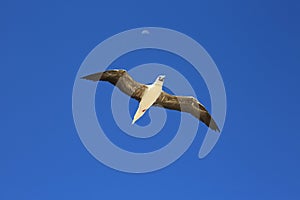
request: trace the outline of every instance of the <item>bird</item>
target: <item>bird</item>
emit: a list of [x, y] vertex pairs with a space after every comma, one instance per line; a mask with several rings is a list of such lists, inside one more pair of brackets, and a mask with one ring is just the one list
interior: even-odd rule
[[94, 73], [86, 76], [81, 77], [81, 79], [89, 80], [94, 82], [101, 81], [109, 82], [118, 88], [124, 93], [134, 99], [140, 102], [137, 110], [134, 116], [132, 123], [133, 124], [152, 106], [162, 107], [166, 109], [175, 110], [182, 112], [188, 113], [190, 114], [202, 122], [208, 127], [217, 132], [220, 132], [218, 125], [208, 112], [204, 105], [201, 104], [195, 97], [191, 96], [179, 96], [173, 95], [163, 91], [163, 84], [165, 79], [165, 75], [159, 75], [156, 79], [153, 84], [149, 85], [143, 84], [136, 81], [132, 78], [126, 70], [122, 69], [114, 69], [112, 70], [107, 70], [103, 72]]
[[144, 115], [145, 111], [149, 109], [157, 99], [160, 95], [162, 91], [163, 82], [164, 82], [165, 75], [162, 75], [158, 76], [154, 83], [150, 85], [147, 85], [147, 87], [144, 92], [142, 97], [138, 108], [134, 116], [132, 123], [133, 124], [141, 117]]

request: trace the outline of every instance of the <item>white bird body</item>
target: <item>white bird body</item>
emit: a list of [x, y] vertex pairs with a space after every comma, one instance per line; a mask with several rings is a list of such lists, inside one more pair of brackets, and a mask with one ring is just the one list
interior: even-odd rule
[[162, 91], [162, 89], [164, 78], [166, 76], [161, 76], [163, 75], [159, 76], [153, 84], [149, 85], [147, 85], [147, 88], [144, 93], [142, 97], [138, 108], [134, 116], [132, 123], [133, 124], [140, 118], [143, 116], [146, 111], [150, 108], [160, 95]]

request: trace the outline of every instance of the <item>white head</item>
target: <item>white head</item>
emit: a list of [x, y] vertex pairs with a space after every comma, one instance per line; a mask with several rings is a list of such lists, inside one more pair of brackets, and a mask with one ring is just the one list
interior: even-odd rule
[[158, 84], [163, 85], [165, 77], [165, 75], [159, 75], [156, 79], [155, 84]]

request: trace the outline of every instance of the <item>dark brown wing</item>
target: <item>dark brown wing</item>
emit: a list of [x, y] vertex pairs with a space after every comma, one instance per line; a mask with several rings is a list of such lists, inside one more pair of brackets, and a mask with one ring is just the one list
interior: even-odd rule
[[161, 106], [167, 109], [177, 110], [183, 112], [189, 113], [193, 115], [195, 117], [200, 120], [209, 127], [213, 130], [220, 132], [220, 130], [214, 120], [203, 105], [196, 99], [194, 97], [184, 96], [177, 96], [171, 95], [165, 92], [162, 92], [158, 99], [156, 101], [154, 105], [159, 106]]
[[[220, 131], [216, 123], [210, 115], [206, 109], [198, 100], [193, 97], [181, 96], [177, 96], [171, 95], [163, 91], [154, 104], [154, 106], [161, 106], [168, 109], [176, 110], [189, 113], [206, 124], [207, 126], [216, 131], [220, 132]], [[94, 81], [106, 81], [118, 87], [121, 91], [135, 99], [140, 101], [142, 97], [147, 86], [136, 81], [128, 74], [126, 70], [107, 70], [109, 71], [101, 72], [82, 77], [84, 79]]]
[[147, 86], [138, 82], [137, 82], [128, 74], [126, 70], [107, 70], [109, 71], [101, 72], [82, 77], [80, 78], [93, 81], [106, 81], [116, 86], [123, 92], [129, 96], [139, 101], [140, 101]]

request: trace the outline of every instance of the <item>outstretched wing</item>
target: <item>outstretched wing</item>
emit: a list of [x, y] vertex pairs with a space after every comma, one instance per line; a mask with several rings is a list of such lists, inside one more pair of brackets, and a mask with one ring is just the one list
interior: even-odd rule
[[156, 101], [154, 105], [157, 106], [161, 106], [167, 109], [176, 110], [192, 114], [193, 116], [200, 120], [209, 127], [213, 130], [220, 132], [220, 130], [214, 120], [206, 109], [196, 98], [189, 96], [179, 96], [171, 95], [165, 92], [162, 92], [158, 99]]
[[[209, 127], [213, 130], [220, 132], [220, 131], [216, 123], [206, 109], [198, 100], [193, 97], [183, 96], [179, 96], [171, 95], [163, 91], [154, 104], [154, 106], [160, 106], [165, 108], [175, 110], [192, 114], [195, 117], [200, 120]], [[109, 71], [101, 72], [82, 77], [84, 79], [94, 81], [106, 81], [118, 87], [121, 91], [135, 99], [140, 101], [142, 97], [147, 86], [136, 81], [128, 74], [126, 70], [107, 70]]]
[[116, 86], [123, 92], [129, 96], [139, 101], [140, 101], [142, 97], [147, 86], [138, 82], [137, 82], [128, 74], [126, 70], [107, 70], [109, 71], [101, 72], [82, 77], [80, 78], [93, 81], [106, 81]]

